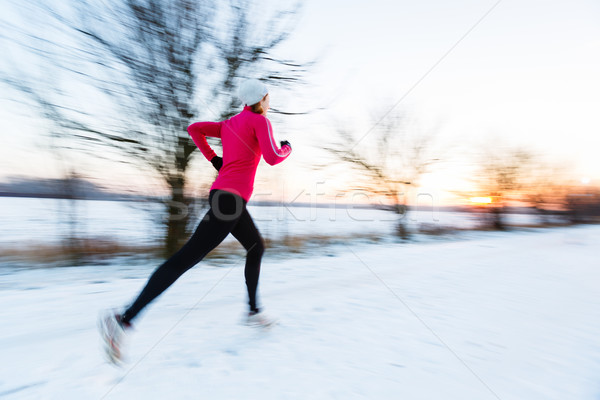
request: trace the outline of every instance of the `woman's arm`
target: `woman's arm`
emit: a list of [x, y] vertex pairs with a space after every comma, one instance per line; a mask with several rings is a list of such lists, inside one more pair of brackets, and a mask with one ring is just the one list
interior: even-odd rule
[[272, 128], [269, 120], [266, 118], [258, 118], [259, 122], [255, 128], [255, 131], [261, 151], [266, 162], [271, 165], [275, 165], [286, 159], [291, 154], [291, 146], [287, 145], [284, 145], [280, 148], [278, 148], [273, 137]]
[[200, 150], [207, 160], [211, 161], [216, 155], [214, 151], [207, 142], [206, 136], [221, 138], [221, 130], [222, 122], [197, 122], [190, 125], [187, 130], [195, 144]]

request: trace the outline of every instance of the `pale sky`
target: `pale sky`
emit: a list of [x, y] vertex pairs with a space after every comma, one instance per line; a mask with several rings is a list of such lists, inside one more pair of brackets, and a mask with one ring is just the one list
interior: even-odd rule
[[[303, 61], [318, 57], [320, 61], [307, 78], [307, 85], [291, 93], [273, 87], [270, 104], [289, 111], [301, 111], [318, 106], [328, 109], [305, 116], [272, 118], [277, 138], [290, 140], [294, 149], [293, 156], [273, 170], [260, 166], [256, 192], [270, 191], [289, 200], [302, 193], [298, 201], [307, 201], [319, 189], [333, 195], [343, 188], [348, 177], [336, 177], [310, 168], [323, 155], [318, 150], [333, 132], [337, 120], [355, 127], [358, 137], [370, 130], [373, 115], [382, 115], [398, 100], [403, 99], [398, 107], [407, 110], [425, 126], [441, 123], [440, 141], [459, 145], [451, 154], [459, 159], [433, 168], [424, 181], [424, 190], [432, 192], [441, 203], [446, 202], [448, 188], [464, 179], [463, 156], [490, 137], [502, 137], [507, 144], [526, 146], [541, 151], [555, 159], [573, 163], [573, 179], [590, 178], [590, 184], [600, 184], [600, 117], [600, 5], [597, 1], [503, 0], [451, 51], [443, 57], [497, 2], [491, 1], [361, 1], [307, 0], [297, 30], [289, 42], [279, 50], [281, 55]], [[2, 99], [0, 113], [3, 145], [0, 149], [0, 176], [19, 174], [44, 176], [52, 175], [56, 163], [45, 150], [29, 150], [27, 145], [39, 141], [43, 124], [26, 117], [15, 117], [15, 108]], [[361, 143], [369, 145], [369, 135]]]
[[[444, 58], [440, 60], [497, 1], [349, 2], [309, 1], [293, 49], [326, 49], [326, 53], [315, 77], [316, 84], [307, 86], [308, 98], [323, 99], [331, 108], [322, 119], [307, 117], [305, 124], [316, 132], [314, 142], [323, 136], [317, 121], [326, 126], [331, 115], [355, 121], [365, 133], [371, 125], [364, 109], [376, 108], [381, 101], [400, 100], [418, 82], [398, 107], [406, 107], [426, 125], [441, 120], [443, 138], [451, 143], [463, 143], [457, 152], [483, 144], [487, 137], [501, 137], [508, 145], [523, 146], [544, 153], [558, 162], [573, 162], [573, 179], [590, 178], [592, 183], [600, 184], [600, 158], [596, 155], [600, 144], [600, 32], [600, 3], [591, 1], [519, 1], [503, 0]], [[424, 185], [444, 198], [445, 184], [460, 178], [453, 175], [464, 172], [445, 164], [429, 175]], [[440, 62], [429, 74], [425, 75], [439, 60]], [[382, 115], [386, 109], [380, 106]]]

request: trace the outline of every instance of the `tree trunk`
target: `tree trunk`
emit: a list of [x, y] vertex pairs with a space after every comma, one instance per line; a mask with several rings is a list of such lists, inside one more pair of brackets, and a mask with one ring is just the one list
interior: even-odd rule
[[167, 228], [167, 234], [165, 238], [164, 255], [166, 259], [179, 250], [187, 240], [187, 232], [186, 228], [189, 220], [189, 211], [190, 199], [184, 196], [184, 189], [185, 181], [183, 175], [170, 181], [171, 193], [171, 198], [166, 204], [168, 213]]
[[504, 222], [504, 212], [503, 207], [494, 207], [491, 209], [492, 215], [492, 227], [497, 230], [505, 230], [506, 226]]
[[401, 204], [397, 202], [395, 206], [395, 211], [399, 216], [399, 218], [396, 227], [396, 234], [402, 241], [406, 241], [410, 240], [411, 236], [410, 230], [408, 227], [408, 222], [407, 218], [408, 214], [408, 207], [405, 203]]

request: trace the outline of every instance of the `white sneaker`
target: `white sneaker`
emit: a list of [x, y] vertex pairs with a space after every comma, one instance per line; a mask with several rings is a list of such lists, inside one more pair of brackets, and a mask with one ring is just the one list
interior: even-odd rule
[[277, 324], [277, 320], [266, 316], [264, 312], [259, 311], [257, 312], [249, 312], [246, 322], [247, 326], [260, 327], [267, 328]]
[[122, 349], [125, 337], [126, 330], [132, 326], [122, 322], [120, 314], [110, 312], [99, 317], [98, 326], [103, 344], [105, 354], [109, 362], [119, 366], [123, 359]]

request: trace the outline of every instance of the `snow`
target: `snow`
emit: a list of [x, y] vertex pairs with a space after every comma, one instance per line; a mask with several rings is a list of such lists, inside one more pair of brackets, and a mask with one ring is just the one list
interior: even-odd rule
[[275, 258], [265, 253], [259, 291], [266, 313], [279, 319], [281, 324], [265, 332], [241, 324], [246, 302], [242, 259], [223, 267], [204, 262], [189, 271], [141, 315], [127, 345], [128, 363], [117, 369], [103, 361], [95, 322], [100, 311], [129, 303], [156, 265], [138, 265], [122, 262], [104, 266], [43, 269], [0, 268], [0, 399], [122, 399], [197, 398], [220, 399], [528, 399], [598, 399], [600, 395], [600, 312], [598, 248], [600, 244], [600, 226], [580, 227], [487, 234], [474, 239], [425, 243], [340, 245], [334, 256]]
[[[164, 233], [161, 217], [164, 207], [157, 203], [75, 200], [28, 198], [0, 198], [0, 247], [15, 248], [27, 243], [51, 243], [62, 239], [74, 229], [78, 237], [104, 237], [118, 240], [125, 244], [149, 244], [161, 240]], [[248, 209], [264, 238], [280, 238], [285, 235], [317, 235], [375, 234], [385, 236], [393, 232], [399, 219], [398, 215], [388, 211], [356, 208], [350, 205], [339, 204], [334, 207], [306, 207], [289, 205], [269, 206], [255, 206], [250, 203]], [[412, 211], [405, 216], [407, 225], [413, 230], [422, 225], [441, 227], [471, 228], [481, 223], [480, 215], [471, 213], [440, 211], [436, 209], [429, 211]], [[506, 214], [507, 224], [538, 224], [538, 217], [532, 214]], [[196, 217], [198, 222], [205, 212], [201, 212]], [[77, 222], [71, 227], [72, 220]]]

